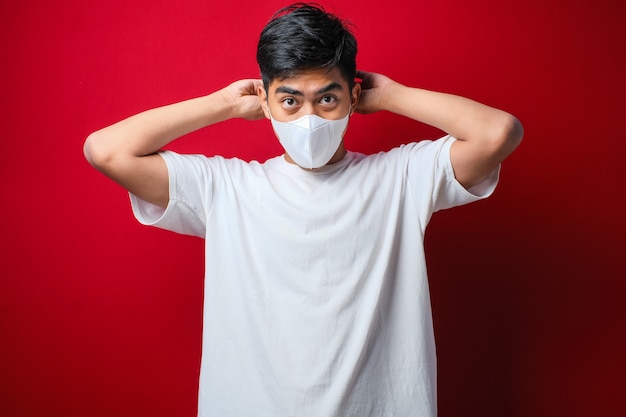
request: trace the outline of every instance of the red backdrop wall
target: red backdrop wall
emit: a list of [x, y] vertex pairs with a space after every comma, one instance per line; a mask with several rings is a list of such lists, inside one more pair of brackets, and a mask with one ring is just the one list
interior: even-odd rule
[[[359, 68], [386, 74], [406, 84], [465, 95], [512, 112], [522, 120], [527, 134], [521, 148], [505, 163], [499, 188], [489, 200], [434, 215], [426, 239], [439, 359], [439, 416], [622, 416], [625, 408], [626, 334], [623, 194], [624, 174], [625, 14], [619, 1], [526, 0], [514, 3], [490, 0], [393, 1], [336, 1], [326, 6], [355, 23], [360, 46]], [[132, 218], [126, 193], [90, 167], [81, 155], [84, 138], [92, 131], [144, 109], [212, 92], [236, 79], [259, 76], [254, 57], [258, 34], [273, 11], [287, 4], [283, 1], [210, 2], [197, 0], [34, 1], [1, 3], [1, 73], [2, 213], [0, 223], [0, 415], [8, 417], [195, 416], [201, 340], [203, 241], [141, 226]], [[267, 122], [231, 121], [197, 133], [171, 146], [178, 150], [262, 160], [281, 151]], [[402, 143], [440, 135], [435, 130], [387, 113], [354, 118], [346, 142], [351, 149], [370, 153]]]

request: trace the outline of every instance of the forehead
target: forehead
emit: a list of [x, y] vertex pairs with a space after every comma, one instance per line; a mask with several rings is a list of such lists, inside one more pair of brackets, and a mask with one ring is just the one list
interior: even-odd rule
[[318, 69], [301, 71], [290, 77], [283, 79], [276, 79], [271, 82], [268, 88], [270, 94], [282, 94], [289, 90], [300, 93], [304, 95], [315, 94], [332, 86], [333, 92], [341, 91], [348, 92], [348, 84], [337, 67], [330, 71], [323, 69]]

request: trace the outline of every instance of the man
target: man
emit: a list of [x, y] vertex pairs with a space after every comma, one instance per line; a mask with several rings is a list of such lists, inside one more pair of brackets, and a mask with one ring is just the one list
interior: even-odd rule
[[[423, 246], [424, 231], [432, 212], [487, 197], [496, 186], [499, 164], [519, 145], [523, 131], [517, 119], [504, 112], [461, 97], [404, 86], [380, 74], [356, 71], [356, 40], [339, 19], [314, 6], [295, 5], [279, 12], [263, 30], [256, 53], [263, 80], [240, 80], [210, 95], [143, 112], [92, 134], [85, 143], [85, 156], [95, 167], [130, 191], [134, 213], [142, 223], [206, 238], [206, 262], [203, 349], [199, 397], [199, 416], [436, 416], [435, 350]], [[233, 118], [255, 119], [268, 118], [286, 153], [262, 163], [159, 151], [164, 145], [192, 131]], [[352, 114], [387, 110], [442, 129], [449, 135], [439, 140], [408, 144], [384, 153], [368, 156], [346, 151], [342, 139]]]

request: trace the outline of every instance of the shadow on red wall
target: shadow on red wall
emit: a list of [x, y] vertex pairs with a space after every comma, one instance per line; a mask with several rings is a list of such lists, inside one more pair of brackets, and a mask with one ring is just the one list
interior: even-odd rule
[[[440, 416], [619, 416], [623, 414], [622, 381], [626, 371], [625, 310], [624, 220], [620, 195], [626, 178], [622, 168], [626, 141], [621, 127], [626, 68], [623, 47], [626, 38], [621, 5], [555, 0], [526, 2], [514, 5], [482, 0], [470, 3], [454, 0], [425, 4], [402, 0], [387, 8], [375, 2], [334, 2], [337, 12], [355, 23], [360, 45], [359, 67], [385, 73], [407, 84], [461, 94], [510, 111], [523, 121], [527, 135], [522, 146], [505, 164], [499, 189], [490, 200], [434, 215], [426, 238], [438, 349]], [[258, 32], [282, 2], [242, 2], [207, 6], [206, 2], [110, 2], [95, 4], [66, 0], [59, 3], [1, 4], [2, 42], [3, 200], [0, 295], [0, 414], [9, 417], [46, 416], [195, 416], [201, 335], [202, 241], [139, 226], [132, 218], [126, 193], [90, 168], [82, 156], [82, 142], [90, 132], [141, 110], [211, 92], [235, 79], [258, 76], [254, 56]], [[205, 130], [173, 145], [177, 150], [264, 160], [280, 151], [267, 122], [233, 122]], [[346, 140], [352, 149], [369, 153], [440, 133], [389, 114], [357, 117]]]

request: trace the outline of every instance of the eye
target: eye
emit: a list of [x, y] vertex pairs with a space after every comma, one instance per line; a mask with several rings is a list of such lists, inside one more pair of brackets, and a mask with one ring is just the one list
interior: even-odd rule
[[330, 105], [335, 103], [337, 99], [333, 96], [324, 96], [320, 101], [320, 103], [327, 105]]
[[288, 97], [284, 99], [283, 98], [282, 102], [285, 107], [293, 107], [297, 105], [297, 101], [294, 98]]

